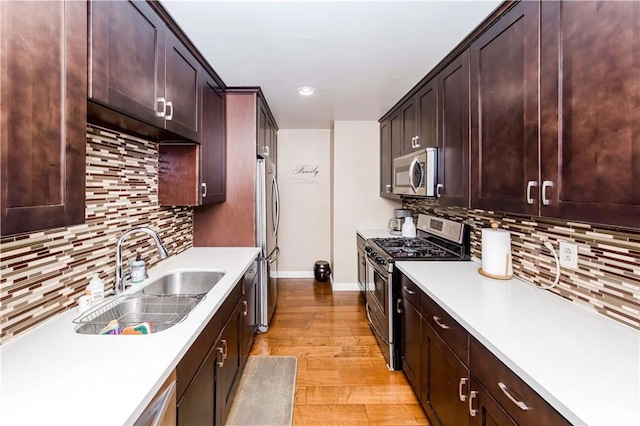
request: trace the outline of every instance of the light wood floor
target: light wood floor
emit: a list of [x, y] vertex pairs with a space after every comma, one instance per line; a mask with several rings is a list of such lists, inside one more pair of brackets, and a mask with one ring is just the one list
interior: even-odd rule
[[428, 421], [403, 373], [389, 371], [367, 321], [362, 298], [359, 292], [332, 292], [330, 283], [314, 283], [314, 279], [280, 279], [276, 312], [268, 332], [258, 335], [252, 349], [252, 355], [276, 355], [297, 356], [298, 366], [294, 414], [294, 425], [429, 425]]

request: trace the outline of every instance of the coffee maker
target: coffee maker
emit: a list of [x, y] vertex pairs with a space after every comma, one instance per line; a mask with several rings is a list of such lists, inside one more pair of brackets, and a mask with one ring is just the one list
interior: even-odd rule
[[404, 218], [413, 216], [413, 211], [409, 209], [394, 209], [394, 217], [388, 221], [388, 227], [390, 231], [390, 234], [395, 235], [401, 235], [402, 231], [402, 226], [404, 222]]

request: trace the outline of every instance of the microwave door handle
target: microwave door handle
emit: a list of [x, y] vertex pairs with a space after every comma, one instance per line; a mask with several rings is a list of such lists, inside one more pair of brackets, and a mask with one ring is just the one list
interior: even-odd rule
[[411, 187], [415, 194], [416, 192], [417, 194], [418, 187], [413, 183], [414, 170], [416, 166], [417, 163], [418, 165], [418, 160], [414, 158], [411, 163], [409, 169], [409, 182]]

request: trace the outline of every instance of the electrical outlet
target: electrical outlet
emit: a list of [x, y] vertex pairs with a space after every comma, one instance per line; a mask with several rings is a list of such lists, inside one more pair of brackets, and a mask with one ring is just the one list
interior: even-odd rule
[[559, 251], [560, 265], [563, 266], [574, 269], [577, 269], [578, 252], [577, 245], [573, 243], [565, 242], [561, 241], [559, 244]]

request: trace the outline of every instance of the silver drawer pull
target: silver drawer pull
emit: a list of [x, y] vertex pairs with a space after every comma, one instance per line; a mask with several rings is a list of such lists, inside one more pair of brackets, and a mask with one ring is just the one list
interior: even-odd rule
[[219, 347], [217, 349], [218, 354], [217, 357], [218, 358], [217, 365], [219, 367], [223, 367], [224, 365], [225, 358], [224, 353], [224, 349]]
[[450, 327], [445, 324], [444, 324], [440, 322], [440, 318], [437, 316], [432, 316], [433, 320], [443, 329], [449, 329]]
[[503, 383], [498, 381], [498, 385], [504, 394], [517, 406], [521, 409], [525, 411], [531, 409], [524, 402], [518, 401], [507, 391], [507, 386]]
[[459, 398], [462, 402], [466, 401], [467, 396], [463, 394], [463, 386], [467, 383], [468, 379], [466, 378], [461, 378], [459, 382]]
[[243, 302], [243, 308], [244, 306], [243, 312], [243, 316], [246, 316], [248, 313], [248, 305], [247, 301], [243, 301], [242, 304]]
[[473, 408], [473, 401], [477, 396], [477, 391], [471, 391], [470, 390], [468, 403], [469, 413], [472, 417], [476, 416], [478, 412], [478, 410]]
[[409, 290], [407, 286], [403, 286], [403, 289], [410, 295], [416, 294], [414, 293], [416, 292]]

